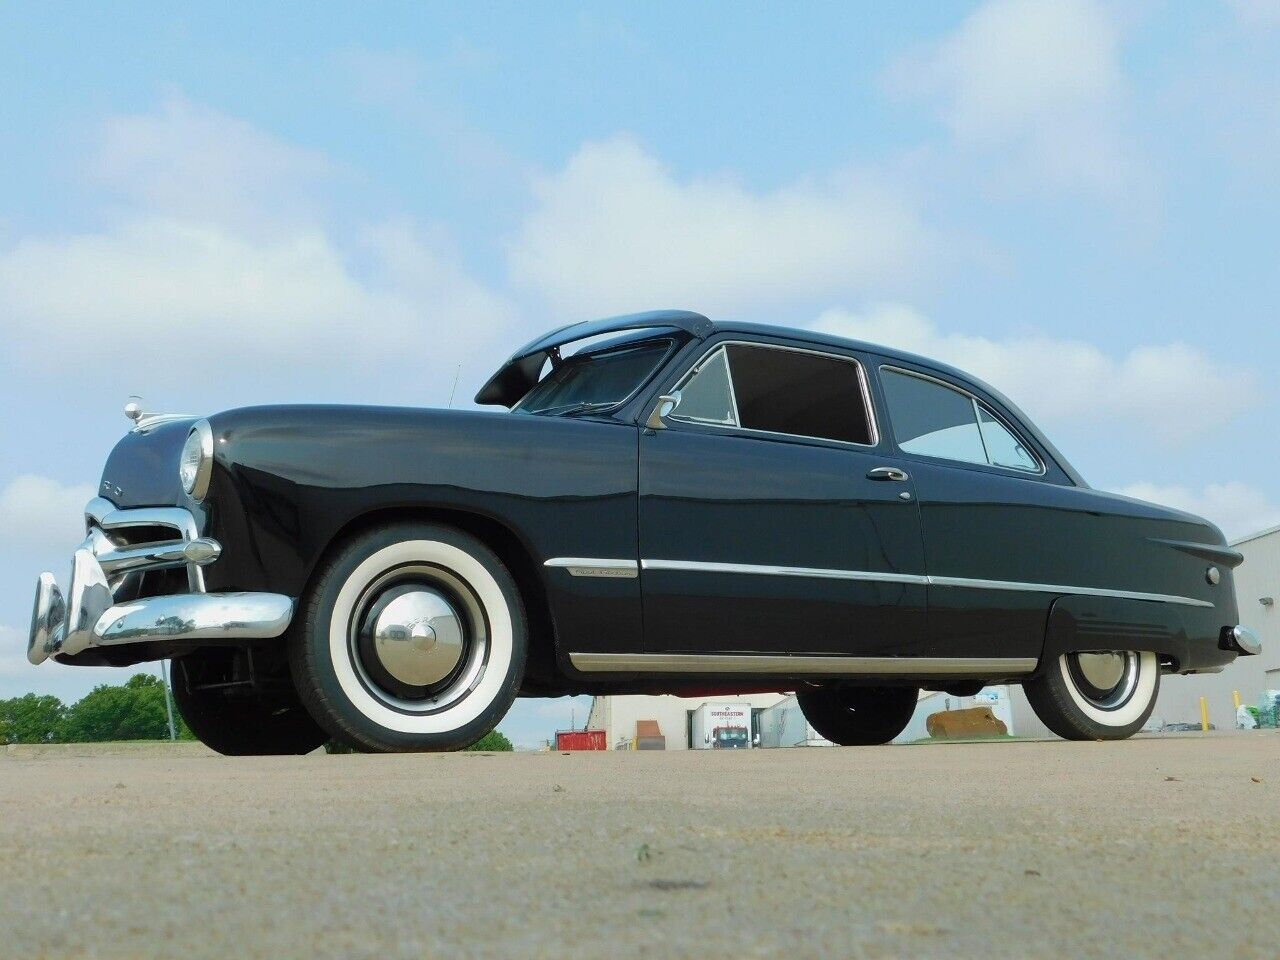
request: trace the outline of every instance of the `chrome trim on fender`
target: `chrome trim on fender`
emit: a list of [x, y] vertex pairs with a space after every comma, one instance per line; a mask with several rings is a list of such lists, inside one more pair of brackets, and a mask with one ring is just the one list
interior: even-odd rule
[[947, 675], [1000, 676], [1032, 673], [1038, 664], [1035, 658], [854, 657], [821, 655], [678, 654], [569, 653], [570, 663], [581, 672], [701, 673], [727, 674], [812, 675]]
[[545, 560], [544, 567], [565, 569], [571, 576], [578, 577], [635, 579], [638, 575], [638, 566], [635, 560], [599, 558], [558, 557]]
[[1022, 582], [869, 571], [658, 559], [642, 559], [641, 569], [823, 578], [961, 588], [1050, 593], [1065, 595], [1086, 595], [1150, 601], [1210, 608], [1215, 607], [1212, 602], [1183, 596], [1102, 588]]
[[1150, 601], [1199, 607], [1214, 608], [1214, 602], [1176, 595], [1079, 586], [950, 577], [928, 576], [930, 586], [944, 586], [974, 589], [1052, 593], [1066, 595], [1081, 595]]
[[657, 559], [642, 559], [641, 569], [720, 573], [836, 579], [921, 585], [927, 584], [928, 578], [923, 575], [868, 571], [712, 562]]

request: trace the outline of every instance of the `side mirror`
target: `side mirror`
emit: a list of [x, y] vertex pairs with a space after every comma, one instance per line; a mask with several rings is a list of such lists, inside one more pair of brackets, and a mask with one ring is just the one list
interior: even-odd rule
[[657, 430], [666, 428], [664, 421], [678, 406], [681, 399], [681, 392], [677, 391], [671, 394], [660, 396], [645, 423], [646, 428]]

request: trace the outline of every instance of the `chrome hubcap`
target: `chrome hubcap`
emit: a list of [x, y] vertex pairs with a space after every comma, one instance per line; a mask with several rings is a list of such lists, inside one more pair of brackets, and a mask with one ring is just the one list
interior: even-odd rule
[[349, 624], [349, 640], [353, 666], [367, 690], [391, 708], [409, 713], [442, 711], [467, 695], [483, 676], [489, 653], [488, 626], [481, 604], [468, 584], [446, 569], [427, 564], [410, 564], [390, 570], [371, 582], [357, 602]]
[[1076, 658], [1079, 669], [1089, 683], [1098, 690], [1109, 691], [1117, 685], [1124, 675], [1125, 659], [1122, 654], [1111, 652], [1078, 654]]
[[451, 602], [439, 591], [426, 587], [406, 587], [385, 604], [369, 624], [375, 653], [380, 664], [396, 680], [413, 687], [428, 687], [442, 681], [454, 671], [462, 659], [466, 644], [466, 632], [461, 617]]
[[1139, 657], [1133, 652], [1098, 651], [1092, 652], [1070, 653], [1067, 657], [1072, 677], [1080, 694], [1096, 707], [1109, 710], [1117, 709], [1128, 701], [1134, 690], [1138, 679]]

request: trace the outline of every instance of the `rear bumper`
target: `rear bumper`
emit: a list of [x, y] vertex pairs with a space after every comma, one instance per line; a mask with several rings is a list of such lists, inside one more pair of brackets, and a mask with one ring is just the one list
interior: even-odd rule
[[[28, 642], [27, 660], [36, 665], [50, 657], [73, 656], [93, 647], [146, 643], [230, 642], [278, 637], [288, 628], [295, 605], [291, 597], [269, 593], [205, 593], [202, 567], [215, 561], [222, 551], [216, 541], [198, 536], [194, 516], [178, 507], [117, 510], [108, 502], [97, 497], [86, 506], [87, 539], [74, 551], [71, 578], [65, 596], [48, 571], [38, 578]], [[116, 600], [130, 591], [130, 578], [146, 571], [186, 566], [189, 592]], [[145, 543], [132, 542], [124, 533], [131, 527], [163, 530], [173, 538]]]

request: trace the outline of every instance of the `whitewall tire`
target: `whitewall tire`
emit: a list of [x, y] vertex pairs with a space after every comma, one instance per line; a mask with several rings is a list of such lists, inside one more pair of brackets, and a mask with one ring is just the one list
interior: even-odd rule
[[318, 573], [289, 642], [293, 673], [301, 698], [315, 718], [337, 738], [367, 750], [432, 751], [460, 749], [479, 739], [502, 719], [518, 691], [526, 661], [527, 633], [524, 609], [515, 581], [496, 555], [478, 539], [450, 527], [421, 523], [396, 523], [358, 535], [329, 558]]
[[1124, 739], [1139, 731], [1151, 715], [1159, 692], [1160, 664], [1155, 653], [1128, 651], [1087, 651], [1063, 653], [1037, 677], [1024, 683], [1025, 694], [1040, 720], [1053, 732], [1067, 739], [1084, 740]]

